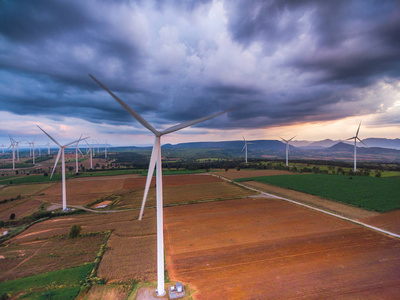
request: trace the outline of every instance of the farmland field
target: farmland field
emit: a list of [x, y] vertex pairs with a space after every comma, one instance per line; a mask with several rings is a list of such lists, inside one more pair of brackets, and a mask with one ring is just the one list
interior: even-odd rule
[[68, 239], [65, 237], [57, 237], [41, 239], [28, 242], [22, 242], [18, 239], [12, 239], [10, 243], [7, 243], [6, 247], [0, 247], [0, 256], [2, 257], [0, 267], [0, 281], [24, 277], [64, 268], [74, 267], [85, 263], [92, 262], [104, 238], [104, 234], [98, 234], [100, 235], [81, 237], [74, 239]]
[[395, 177], [381, 178], [358, 176], [327, 175], [311, 174], [305, 175], [266, 176], [262, 177], [244, 178], [235, 180], [240, 182], [245, 181], [257, 181], [281, 187], [295, 190], [337, 201], [341, 202], [373, 211], [384, 212], [400, 208], [400, 179]]
[[12, 186], [8, 186], [1, 189], [0, 190], [0, 200], [11, 198], [14, 198], [19, 195], [24, 196], [32, 195], [38, 193], [43, 190], [53, 185], [53, 183], [48, 183], [44, 184], [36, 184]]
[[321, 298], [344, 299], [395, 299], [400, 292], [400, 240], [387, 237], [351, 223], [318, 213], [283, 201], [263, 198], [249, 198], [228, 201], [198, 204], [195, 210], [189, 206], [181, 206], [165, 208], [165, 242], [167, 267], [171, 280], [191, 284], [196, 290], [193, 299], [317, 299]]
[[38, 200], [26, 199], [22, 199], [20, 200], [15, 200], [0, 204], [0, 220], [7, 221], [9, 220], [11, 214], [15, 214], [15, 219], [20, 219], [33, 213], [44, 203]]
[[[50, 241], [54, 236], [64, 235], [68, 234], [71, 226], [75, 224], [82, 225], [82, 234], [93, 232], [112, 230], [113, 232], [107, 243], [108, 248], [100, 264], [98, 271], [99, 276], [105, 278], [110, 282], [132, 282], [132, 280], [154, 280], [156, 277], [156, 257], [149, 254], [153, 252], [154, 248], [153, 246], [156, 242], [156, 232], [155, 209], [147, 211], [142, 221], [138, 221], [138, 211], [131, 211], [108, 214], [100, 214], [74, 215], [52, 219], [35, 224], [19, 235], [11, 239], [12, 242], [20, 245], [25, 244], [34, 243], [38, 240], [46, 240]], [[94, 259], [94, 253], [92, 259]]]
[[85, 264], [77, 267], [49, 272], [45, 273], [3, 282], [0, 282], [0, 291], [12, 294], [25, 293], [17, 299], [74, 299], [79, 292], [81, 283], [93, 268], [93, 263]]

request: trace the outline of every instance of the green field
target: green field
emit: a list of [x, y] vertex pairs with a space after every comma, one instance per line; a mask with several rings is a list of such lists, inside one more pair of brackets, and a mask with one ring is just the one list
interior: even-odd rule
[[0, 283], [0, 289], [1, 293], [5, 292], [12, 295], [17, 292], [20, 293], [25, 292], [23, 299], [74, 299], [77, 295], [80, 289], [81, 283], [87, 276], [92, 269], [93, 269], [94, 263], [90, 263], [82, 265], [82, 266], [45, 273], [18, 279], [6, 281]]
[[249, 178], [237, 179], [238, 182], [249, 181], [257, 181], [310, 194], [359, 207], [373, 211], [386, 212], [400, 208], [400, 179], [395, 177], [379, 178], [359, 176], [326, 175], [314, 174], [306, 174], [304, 175], [288, 175], [270, 176]]

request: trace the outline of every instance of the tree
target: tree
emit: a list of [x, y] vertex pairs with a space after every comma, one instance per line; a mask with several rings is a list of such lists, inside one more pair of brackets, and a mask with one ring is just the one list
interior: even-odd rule
[[79, 236], [82, 229], [83, 228], [79, 225], [72, 225], [69, 233], [68, 238], [72, 238], [73, 239]]

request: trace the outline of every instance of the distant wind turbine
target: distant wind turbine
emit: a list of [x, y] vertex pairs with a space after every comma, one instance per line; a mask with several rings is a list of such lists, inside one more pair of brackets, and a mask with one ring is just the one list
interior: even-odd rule
[[107, 141], [106, 139], [105, 148], [105, 159], [107, 159], [107, 149], [109, 149], [107, 145]]
[[15, 145], [16, 143], [17, 153], [17, 161], [20, 161], [19, 150], [19, 143], [23, 141], [22, 140], [20, 141], [16, 141], [14, 140]]
[[2, 145], [2, 154], [4, 154], [4, 149], [5, 145], [3, 143]]
[[[93, 150], [92, 146], [88, 145], [90, 144], [86, 142], [88, 141], [85, 140], [86, 144], [89, 146], [90, 160], [90, 169], [93, 169], [92, 158], [93, 154]], [[86, 155], [88, 152], [87, 150]]]
[[78, 151], [80, 152], [83, 157], [83, 155], [81, 151], [78, 146], [79, 142], [81, 139], [83, 134], [82, 133], [78, 141], [75, 146], [76, 146], [76, 173], [79, 173], [78, 162]]
[[161, 147], [161, 136], [171, 133], [210, 119], [227, 112], [227, 111], [222, 112], [209, 116], [175, 125], [163, 131], [158, 131], [141, 116], [113, 93], [94, 77], [90, 74], [89, 76], [105, 90], [141, 124], [155, 135], [155, 140], [151, 156], [146, 183], [139, 219], [141, 220], [147, 196], [149, 189], [155, 166], [157, 165], [156, 172], [156, 188], [157, 210], [157, 268], [158, 284], [156, 292], [159, 297], [165, 295], [164, 280], [164, 254], [163, 231], [163, 203], [162, 180], [162, 170]]
[[286, 140], [281, 137], [280, 137], [286, 144], [286, 167], [288, 167], [288, 161], [289, 149], [289, 145], [290, 141], [293, 141], [291, 140], [297, 136], [293, 136], [291, 139], [287, 140]]
[[9, 147], [10, 149], [12, 146], [12, 158], [13, 170], [15, 170], [15, 141], [10, 137], [9, 136], [10, 140], [11, 143]]
[[50, 179], [53, 175], [58, 162], [60, 158], [60, 154], [62, 157], [62, 199], [63, 211], [67, 211], [66, 202], [66, 190], [65, 169], [65, 157], [64, 152], [65, 148], [71, 145], [79, 142], [79, 141], [87, 139], [88, 137], [71, 142], [64, 145], [59, 144], [56, 140], [52, 137], [39, 126], [37, 125], [38, 128], [44, 133], [56, 144], [60, 147], [55, 162], [52, 173]]
[[48, 146], [48, 155], [50, 155], [50, 145], [49, 140], [46, 145]]
[[357, 139], [359, 141], [366, 146], [367, 146], [362, 140], [358, 138], [358, 134], [360, 129], [361, 123], [360, 121], [360, 123], [355, 136], [347, 139], [345, 140], [350, 140], [354, 139], [354, 172], [358, 171], [357, 170], [356, 165], [356, 159], [357, 161], [356, 157], [357, 147], [356, 148]]
[[253, 144], [248, 142], [247, 142], [245, 138], [243, 137], [245, 136], [242, 136], [245, 144], [244, 143], [244, 148], [243, 146], [242, 151], [245, 150], [245, 163], [249, 162], [248, 161], [247, 157], [248, 158], [247, 152], [248, 148], [248, 144]]
[[32, 146], [32, 155], [33, 159], [32, 162], [33, 160], [33, 165], [35, 165], [35, 144], [34, 140], [31, 142]]

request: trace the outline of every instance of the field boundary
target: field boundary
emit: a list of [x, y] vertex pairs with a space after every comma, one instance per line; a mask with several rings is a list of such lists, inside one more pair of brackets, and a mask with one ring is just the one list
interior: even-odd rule
[[241, 183], [235, 182], [233, 180], [225, 178], [225, 177], [214, 174], [210, 174], [211, 176], [215, 176], [226, 181], [243, 187], [257, 192], [261, 193], [261, 195], [265, 195], [266, 197], [270, 197], [286, 201], [310, 209], [321, 212], [328, 215], [359, 225], [373, 230], [390, 236], [396, 238], [400, 239], [400, 235], [380, 228], [349, 218], [318, 208], [300, 202], [275, 195], [264, 192], [252, 187], [247, 186]]

